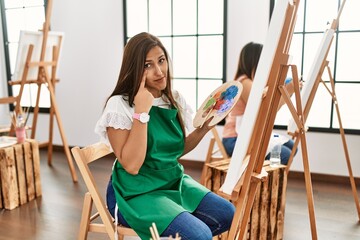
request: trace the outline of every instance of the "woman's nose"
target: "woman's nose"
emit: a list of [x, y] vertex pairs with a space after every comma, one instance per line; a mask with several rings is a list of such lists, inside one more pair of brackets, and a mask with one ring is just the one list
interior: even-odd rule
[[156, 74], [159, 75], [163, 75], [163, 74], [162, 70], [160, 66], [156, 65], [155, 70]]

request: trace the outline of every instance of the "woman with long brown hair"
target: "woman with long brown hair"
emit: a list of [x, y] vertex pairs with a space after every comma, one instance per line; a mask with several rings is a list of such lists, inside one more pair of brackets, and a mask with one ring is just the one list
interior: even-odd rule
[[211, 119], [200, 128], [196, 129], [187, 135], [185, 128], [191, 125], [191, 111], [184, 98], [176, 91], [172, 89], [169, 57], [165, 48], [158, 38], [148, 33], [140, 33], [129, 40], [124, 49], [123, 59], [118, 81], [114, 90], [107, 100], [103, 113], [96, 126], [96, 131], [101, 137], [103, 141], [111, 146], [116, 157], [107, 191], [107, 203], [110, 212], [120, 224], [133, 228], [142, 239], [148, 240], [150, 236], [149, 228], [154, 221], [162, 236], [173, 236], [177, 233], [184, 239], [212, 239], [212, 235], [217, 235], [229, 229], [231, 224], [234, 212], [234, 206], [226, 200], [211, 192], [184, 173], [183, 166], [177, 161], [180, 157], [194, 149], [199, 142], [211, 128], [207, 125]]

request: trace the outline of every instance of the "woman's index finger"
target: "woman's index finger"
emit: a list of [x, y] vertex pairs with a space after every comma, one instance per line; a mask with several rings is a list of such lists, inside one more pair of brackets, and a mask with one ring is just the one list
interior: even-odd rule
[[146, 87], [145, 86], [147, 74], [147, 70], [145, 70], [143, 74], [140, 86], [142, 88]]

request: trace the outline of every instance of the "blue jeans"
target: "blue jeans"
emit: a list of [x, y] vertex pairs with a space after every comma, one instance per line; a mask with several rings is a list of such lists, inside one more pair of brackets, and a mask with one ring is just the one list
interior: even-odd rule
[[[180, 235], [182, 240], [211, 240], [212, 237], [229, 230], [231, 225], [235, 210], [233, 204], [219, 196], [209, 191], [202, 200], [197, 208], [193, 213], [183, 212], [174, 219], [164, 231], [161, 235], [165, 237], [171, 236], [175, 237], [176, 233]], [[106, 200], [107, 198], [107, 203], [110, 214], [114, 217], [115, 204], [116, 204], [114, 189], [113, 190], [111, 179], [110, 180], [107, 189]], [[120, 224], [129, 227], [129, 226], [119, 211], [118, 212], [118, 220]]]
[[[292, 149], [294, 145], [294, 141], [292, 140], [290, 140], [288, 141], [282, 145], [281, 150], [281, 156], [280, 154], [281, 160], [281, 164], [286, 165], [287, 165], [288, 162], [291, 154]], [[226, 151], [229, 156], [232, 156], [234, 149], [237, 137], [232, 137], [230, 138], [224, 138], [223, 137], [222, 142]], [[268, 160], [270, 159], [270, 153], [266, 155], [265, 159]], [[297, 148], [295, 153], [296, 154], [297, 152]]]
[[[294, 141], [293, 140], [289, 140], [281, 146], [281, 152], [280, 156], [281, 160], [281, 164], [286, 165], [287, 165], [294, 145]], [[270, 159], [270, 154], [268, 154], [268, 155], [266, 159]], [[294, 156], [296, 155], [298, 149], [296, 149]]]
[[222, 141], [222, 142], [227, 154], [231, 157], [233, 153], [235, 145], [237, 138], [238, 137], [231, 137], [227, 138], [223, 138]]

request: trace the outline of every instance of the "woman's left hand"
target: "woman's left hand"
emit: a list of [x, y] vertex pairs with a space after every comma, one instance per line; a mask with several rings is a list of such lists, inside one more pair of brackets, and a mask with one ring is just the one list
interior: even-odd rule
[[210, 122], [212, 121], [214, 117], [213, 116], [211, 117], [204, 122], [199, 128], [207, 132], [213, 128], [214, 126], [215, 128], [215, 125], [209, 126]]

